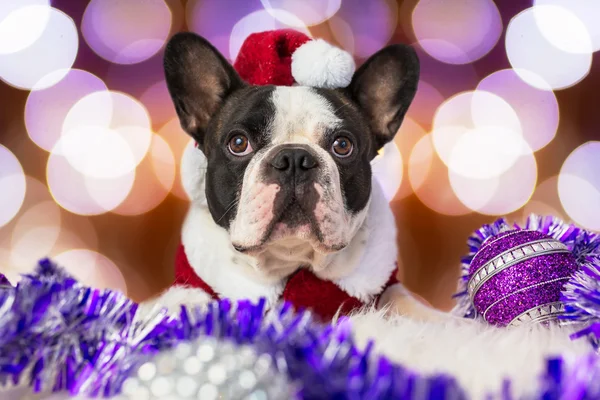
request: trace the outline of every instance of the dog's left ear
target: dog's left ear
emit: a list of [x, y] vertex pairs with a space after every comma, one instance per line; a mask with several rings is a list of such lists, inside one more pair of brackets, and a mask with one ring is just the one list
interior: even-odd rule
[[387, 142], [391, 141], [398, 130], [409, 107], [416, 93], [419, 77], [419, 60], [415, 50], [408, 46], [399, 44], [386, 47], [369, 58], [354, 75], [352, 80], [347, 89], [354, 100], [360, 106], [368, 120], [375, 140], [375, 152], [384, 146]]
[[235, 70], [216, 48], [205, 39], [193, 33], [187, 32], [182, 32], [174, 35], [166, 45], [164, 57], [164, 66], [166, 82], [182, 127], [185, 131], [195, 139], [202, 150], [204, 145], [206, 131], [211, 119], [227, 98], [231, 94], [245, 85]]

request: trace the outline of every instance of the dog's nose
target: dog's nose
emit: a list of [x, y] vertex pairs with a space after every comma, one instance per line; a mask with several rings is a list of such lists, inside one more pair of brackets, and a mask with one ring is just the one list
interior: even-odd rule
[[290, 173], [299, 173], [310, 170], [318, 166], [318, 163], [314, 156], [308, 151], [302, 148], [284, 148], [277, 153], [270, 162], [270, 165], [277, 170]]

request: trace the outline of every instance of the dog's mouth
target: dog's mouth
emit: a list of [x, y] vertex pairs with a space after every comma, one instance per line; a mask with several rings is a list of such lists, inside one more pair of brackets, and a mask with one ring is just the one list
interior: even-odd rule
[[261, 254], [269, 244], [277, 241], [289, 239], [298, 239], [310, 242], [315, 249], [320, 252], [325, 253], [335, 252], [340, 250], [345, 246], [338, 246], [331, 248], [324, 245], [323, 240], [323, 236], [315, 219], [312, 212], [305, 209], [297, 199], [296, 197], [292, 196], [285, 207], [281, 207], [279, 211], [272, 220], [258, 244], [250, 247], [239, 246], [233, 245], [237, 251], [247, 254]]
[[304, 209], [296, 197], [292, 196], [285, 206], [281, 208], [271, 222], [264, 235], [262, 242], [264, 244], [289, 237], [297, 237], [307, 239], [318, 234], [318, 228], [316, 222], [312, 216], [311, 212]]
[[284, 208], [279, 217], [274, 223], [283, 223], [293, 228], [293, 227], [300, 226], [313, 223], [312, 219], [309, 215], [301, 206], [298, 200], [294, 196], [285, 208]]

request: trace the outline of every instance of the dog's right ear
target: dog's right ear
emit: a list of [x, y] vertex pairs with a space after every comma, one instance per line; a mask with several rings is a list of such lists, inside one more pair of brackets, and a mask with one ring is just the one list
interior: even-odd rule
[[202, 149], [206, 130], [211, 119], [228, 96], [235, 91], [245, 86], [245, 84], [231, 65], [207, 40], [193, 33], [183, 32], [174, 35], [166, 45], [164, 57], [164, 67], [167, 86], [183, 129], [195, 139]]

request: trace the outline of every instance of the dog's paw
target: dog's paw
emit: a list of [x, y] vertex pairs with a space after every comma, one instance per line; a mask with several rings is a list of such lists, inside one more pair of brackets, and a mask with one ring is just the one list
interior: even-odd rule
[[206, 305], [213, 300], [210, 295], [200, 289], [195, 288], [177, 287], [172, 287], [159, 295], [139, 304], [137, 315], [141, 318], [158, 313], [162, 310], [166, 311], [167, 315], [172, 315], [180, 312], [182, 305], [190, 307], [194, 307]]

